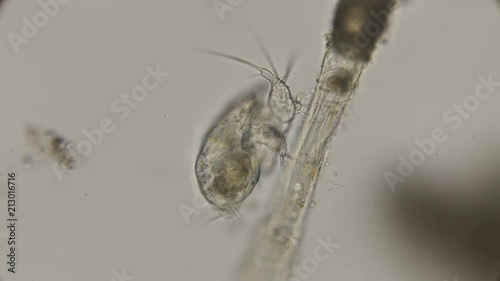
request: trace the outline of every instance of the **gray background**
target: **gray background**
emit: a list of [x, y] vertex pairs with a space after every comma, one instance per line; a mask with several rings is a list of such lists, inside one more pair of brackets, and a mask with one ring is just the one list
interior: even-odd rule
[[[191, 206], [197, 188], [193, 171], [195, 157], [205, 130], [230, 99], [257, 80], [252, 70], [226, 60], [194, 52], [189, 48], [200, 47], [227, 52], [267, 65], [252, 34], [251, 28], [261, 37], [282, 73], [294, 47], [300, 50], [290, 83], [294, 94], [312, 87], [320, 65], [324, 42], [322, 36], [328, 29], [335, 1], [285, 1], [245, 0], [220, 20], [211, 1], [89, 1], [71, 0], [15, 55], [7, 37], [8, 32], [20, 33], [23, 17], [30, 17], [41, 8], [33, 1], [6, 1], [0, 12], [0, 126], [3, 135], [0, 141], [1, 199], [1, 234], [5, 232], [6, 172], [14, 169], [18, 174], [18, 274], [6, 273], [5, 260], [6, 242], [0, 243], [1, 279], [6, 280], [113, 280], [112, 271], [124, 269], [137, 280], [229, 280], [242, 254], [249, 245], [250, 233], [236, 220], [206, 223], [217, 215], [211, 208], [203, 209], [186, 223], [179, 210], [181, 204]], [[476, 213], [486, 204], [484, 187], [495, 187], [499, 161], [499, 90], [454, 132], [441, 116], [444, 112], [474, 92], [479, 76], [493, 75], [493, 81], [500, 81], [499, 50], [500, 7], [493, 0], [430, 0], [406, 3], [396, 15], [386, 44], [376, 52], [375, 61], [363, 74], [359, 88], [339, 131], [331, 146], [328, 166], [323, 169], [316, 196], [319, 200], [312, 211], [298, 262], [312, 255], [318, 237], [330, 237], [342, 246], [311, 274], [308, 280], [422, 280], [495, 280], [500, 267], [464, 241], [477, 223]], [[34, 121], [75, 141], [83, 140], [82, 130], [96, 128], [101, 118], [110, 118], [116, 127], [76, 170], [59, 182], [48, 161], [23, 170], [21, 159], [27, 149], [24, 142], [24, 126]], [[434, 128], [444, 128], [449, 138], [412, 176], [407, 185], [391, 193], [383, 177], [385, 170], [396, 170], [399, 155], [406, 157], [415, 149], [414, 139], [429, 138]], [[110, 109], [111, 102], [141, 83], [145, 67], [158, 65], [171, 75], [122, 121]], [[273, 177], [266, 177], [240, 212], [250, 227], [254, 227], [266, 206], [266, 196], [273, 187]], [[436, 208], [452, 226], [414, 215], [406, 216], [401, 207], [410, 188], [419, 196], [416, 205], [428, 210]], [[337, 183], [343, 184], [337, 192], [330, 194], [327, 188]]]

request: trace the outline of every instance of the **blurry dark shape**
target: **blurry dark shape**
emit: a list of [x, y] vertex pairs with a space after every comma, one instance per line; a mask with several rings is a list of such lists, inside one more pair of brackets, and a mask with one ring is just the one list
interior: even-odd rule
[[335, 51], [352, 60], [366, 62], [370, 61], [372, 53], [381, 36], [388, 27], [389, 16], [397, 1], [393, 0], [352, 0], [350, 1], [341, 1], [338, 3], [333, 22], [332, 38], [331, 42]]
[[45, 129], [36, 125], [29, 125], [26, 129], [26, 135], [27, 145], [35, 149], [35, 153], [31, 155], [25, 156], [23, 161], [25, 166], [30, 166], [37, 159], [35, 158], [46, 157], [56, 161], [61, 168], [68, 170], [74, 169], [81, 158], [75, 150], [72, 143], [61, 136], [51, 129]]
[[481, 254], [488, 258], [492, 260], [496, 260], [500, 261], [500, 220], [489, 220], [479, 224], [477, 228], [473, 232], [471, 236], [471, 240], [473, 245], [478, 249]]
[[500, 178], [494, 174], [476, 182], [473, 186], [452, 184], [429, 175], [421, 175], [419, 176], [411, 177], [394, 192], [388, 207], [390, 211], [389, 215], [401, 231], [412, 241], [418, 241], [418, 248], [429, 249], [430, 253], [450, 263], [458, 264], [466, 261], [471, 270], [476, 270], [480, 272], [497, 271], [500, 258], [500, 203]]

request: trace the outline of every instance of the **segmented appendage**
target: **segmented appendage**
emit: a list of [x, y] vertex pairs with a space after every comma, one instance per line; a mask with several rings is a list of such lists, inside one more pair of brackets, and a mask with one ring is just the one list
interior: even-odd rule
[[274, 127], [270, 125], [266, 124], [254, 124], [252, 130], [252, 141], [256, 143], [261, 144], [267, 147], [272, 152], [274, 156], [278, 156], [281, 164], [283, 164], [287, 153], [287, 143], [284, 135], [280, 132]]
[[291, 122], [296, 113], [296, 103], [293, 99], [289, 88], [287, 84], [281, 80], [277, 79], [278, 81], [273, 85], [269, 94], [268, 104], [274, 116], [279, 120], [286, 123]]

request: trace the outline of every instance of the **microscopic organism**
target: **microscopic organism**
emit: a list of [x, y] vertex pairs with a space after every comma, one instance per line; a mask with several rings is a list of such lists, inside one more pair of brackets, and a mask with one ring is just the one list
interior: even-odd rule
[[285, 135], [300, 106], [300, 100], [292, 98], [289, 87], [286, 83], [291, 67], [288, 67], [285, 75], [281, 79], [271, 61], [272, 71], [243, 59], [222, 53], [204, 50], [204, 52], [224, 57], [242, 63], [255, 69], [271, 84], [270, 91], [265, 91], [268, 87], [264, 84], [260, 83], [230, 104], [225, 112], [220, 116], [209, 130], [202, 143], [195, 165], [195, 172], [198, 184], [201, 192], [208, 202], [215, 207], [221, 216], [228, 217], [234, 214], [238, 215], [237, 210], [241, 203], [251, 194], [259, 180], [263, 162], [266, 158], [266, 149], [272, 153], [272, 159], [279, 159], [281, 165], [284, 165], [287, 154], [287, 144]]
[[81, 159], [71, 147], [72, 143], [51, 129], [45, 129], [38, 125], [32, 124], [26, 127], [26, 137], [27, 145], [36, 150], [32, 153], [24, 155], [23, 161], [25, 166], [31, 166], [37, 159], [48, 158], [54, 161], [62, 168], [67, 170], [71, 170], [75, 168]]

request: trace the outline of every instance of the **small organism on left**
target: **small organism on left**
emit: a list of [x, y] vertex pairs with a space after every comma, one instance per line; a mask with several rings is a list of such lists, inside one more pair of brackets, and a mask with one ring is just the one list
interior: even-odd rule
[[[301, 106], [299, 99], [293, 99], [289, 87], [286, 82], [291, 70], [291, 63], [287, 69], [285, 75], [281, 79], [266, 52], [267, 58], [271, 64], [273, 71], [266, 69], [246, 60], [234, 56], [212, 51], [203, 51], [234, 60], [256, 69], [270, 84], [270, 88], [263, 83], [257, 85], [233, 101], [209, 129], [203, 141], [195, 163], [195, 174], [201, 193], [205, 198], [218, 212], [223, 217], [228, 218], [234, 214], [242, 220], [237, 210], [243, 201], [251, 194], [259, 180], [264, 161], [271, 159], [271, 163], [275, 163], [277, 158], [283, 167], [287, 155], [287, 142], [285, 136], [291, 123]], [[272, 157], [268, 156], [270, 151]]]
[[31, 124], [26, 127], [25, 135], [27, 144], [33, 151], [30, 153], [23, 156], [23, 163], [27, 168], [39, 160], [50, 159], [58, 164], [62, 169], [71, 170], [75, 168], [81, 159], [72, 146], [72, 142], [68, 141], [62, 136], [51, 129], [45, 129], [38, 125]]

